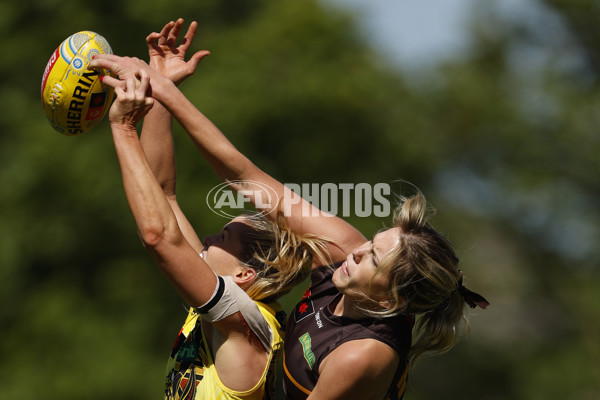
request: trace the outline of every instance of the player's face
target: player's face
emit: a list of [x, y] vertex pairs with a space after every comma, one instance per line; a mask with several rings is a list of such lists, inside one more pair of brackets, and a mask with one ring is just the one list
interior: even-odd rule
[[363, 299], [363, 295], [377, 301], [386, 300], [389, 286], [389, 281], [387, 276], [383, 274], [377, 274], [379, 264], [384, 257], [399, 244], [400, 228], [392, 228], [374, 235], [373, 239], [356, 248], [347, 258], [345, 262], [334, 272], [332, 279], [336, 287], [345, 295], [352, 298]]
[[233, 276], [240, 267], [240, 260], [246, 249], [246, 245], [244, 241], [245, 233], [252, 229], [250, 226], [245, 223], [243, 217], [236, 217], [230, 222], [218, 233], [214, 235], [207, 235], [202, 240], [205, 247], [201, 252], [201, 256], [216, 274], [225, 276], [229, 275]]

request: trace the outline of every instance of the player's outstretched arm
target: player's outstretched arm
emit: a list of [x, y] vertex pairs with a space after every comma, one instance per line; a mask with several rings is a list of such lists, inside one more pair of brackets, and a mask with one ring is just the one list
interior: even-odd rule
[[331, 260], [315, 260], [314, 268], [330, 261], [341, 261], [353, 250], [366, 241], [365, 237], [343, 219], [323, 213], [255, 165], [231, 143], [215, 125], [190, 102], [180, 91], [170, 89], [167, 94], [161, 93], [153, 94], [171, 113], [188, 133], [203, 156], [207, 160], [221, 180], [228, 183], [231, 188], [244, 194], [258, 210], [265, 211], [268, 217], [276, 220], [278, 212], [282, 212], [290, 229], [297, 234], [315, 234], [332, 240], [328, 248]]
[[[154, 106], [145, 117], [141, 133], [140, 141], [151, 169], [162, 188], [176, 216], [180, 226], [187, 240], [198, 253], [202, 250], [203, 246], [195, 231], [178, 205], [176, 198], [176, 171], [174, 147], [172, 132], [172, 117], [169, 111], [157, 101]], [[159, 34], [154, 32], [147, 36], [146, 41], [148, 47], [150, 67], [178, 85], [194, 73], [198, 64], [209, 52], [205, 50], [194, 53], [188, 61], [185, 60], [186, 54], [193, 40], [197, 27], [197, 23], [192, 21], [179, 46], [177, 42], [184, 20], [180, 18], [176, 21], [171, 21], [164, 26]]]
[[189, 306], [199, 306], [205, 304], [212, 295], [217, 283], [217, 278], [210, 268], [186, 240], [162, 189], [158, 183], [147, 161], [136, 131], [136, 125], [147, 112], [153, 103], [153, 99], [148, 97], [149, 78], [145, 72], [140, 72], [140, 85], [136, 84], [135, 78], [127, 78], [124, 82], [116, 81], [108, 82], [115, 85], [116, 99], [108, 113], [115, 147], [121, 170], [126, 197], [142, 241], [166, 276]]
[[[328, 238], [333, 243], [328, 247], [332, 261], [341, 261], [354, 249], [366, 241], [362, 234], [344, 220], [321, 212], [293, 193], [281, 183], [261, 170], [239, 151], [233, 145], [212, 122], [197, 109], [176, 87], [172, 81], [166, 78], [139, 59], [112, 55], [99, 55], [90, 64], [90, 68], [107, 68], [122, 79], [129, 76], [138, 76], [141, 70], [147, 71], [152, 83], [152, 96], [166, 108], [188, 133], [203, 156], [210, 164], [215, 172], [224, 182], [228, 182], [234, 190], [244, 191], [251, 202], [261, 211], [266, 211], [268, 216], [275, 218], [279, 210], [283, 211], [288, 225], [293, 232], [301, 234], [313, 234]], [[267, 202], [261, 201], [269, 197], [280, 201]], [[317, 260], [315, 266], [319, 266], [325, 260]], [[113, 82], [114, 78], [106, 77], [104, 81]], [[269, 190], [268, 195], [263, 192]]]

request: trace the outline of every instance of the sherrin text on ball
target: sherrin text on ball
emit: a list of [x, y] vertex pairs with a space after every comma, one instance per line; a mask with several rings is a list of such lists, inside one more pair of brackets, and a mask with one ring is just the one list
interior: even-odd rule
[[49, 59], [43, 74], [41, 86], [41, 94], [44, 111], [51, 126], [60, 133], [69, 136], [79, 135], [88, 131], [100, 123], [109, 108], [113, 98], [114, 90], [103, 84], [101, 77], [108, 71], [87, 70], [89, 63], [96, 54], [112, 54], [112, 49], [104, 37], [92, 31], [81, 31], [70, 36], [62, 42]]

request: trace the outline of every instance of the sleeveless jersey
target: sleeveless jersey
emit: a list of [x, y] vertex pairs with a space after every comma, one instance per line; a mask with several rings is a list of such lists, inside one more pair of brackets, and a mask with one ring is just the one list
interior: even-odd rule
[[407, 377], [407, 354], [411, 345], [412, 318], [402, 316], [379, 319], [369, 318], [358, 320], [333, 315], [329, 306], [341, 294], [334, 285], [331, 279], [333, 272], [332, 267], [324, 267], [313, 270], [311, 277], [311, 285], [288, 319], [284, 349], [283, 372], [284, 391], [288, 400], [305, 400], [315, 386], [319, 377], [319, 366], [328, 354], [340, 345], [351, 340], [374, 339], [389, 345], [399, 354], [400, 362], [386, 396], [385, 400], [400, 400], [404, 394]]
[[202, 328], [202, 316], [196, 309], [191, 308], [184, 324], [175, 342], [167, 366], [167, 374], [165, 396], [165, 400], [230, 400], [270, 400], [273, 394], [276, 359], [283, 342], [283, 335], [282, 328], [285, 316], [282, 311], [276, 311], [277, 303], [270, 303], [273, 308], [258, 301], [254, 301], [268, 324], [272, 332], [271, 346], [268, 361], [260, 381], [252, 389], [245, 391], [235, 391], [228, 388], [222, 383], [219, 377]]

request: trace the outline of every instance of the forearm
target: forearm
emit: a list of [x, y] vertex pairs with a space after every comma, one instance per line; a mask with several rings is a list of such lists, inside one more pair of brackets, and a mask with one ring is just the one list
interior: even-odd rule
[[172, 132], [172, 115], [160, 103], [156, 102], [150, 112], [145, 116], [140, 138], [140, 142], [145, 154], [148, 163], [157, 181], [166, 195], [170, 196], [175, 194], [176, 178], [176, 170], [174, 146]]
[[198, 306], [204, 304], [213, 293], [216, 282], [215, 275], [199, 256], [183, 235], [172, 207], [154, 177], [145, 157], [140, 143], [135, 131], [113, 126], [113, 138], [121, 170], [126, 196], [141, 238], [145, 246], [161, 268], [162, 271], [184, 300], [191, 306]]
[[137, 124], [151, 108], [154, 102], [147, 94], [149, 89], [149, 75], [143, 70], [137, 83], [131, 76], [123, 82], [107, 80], [115, 88], [116, 98], [109, 111], [109, 119], [118, 160], [120, 165], [125, 193], [139, 233], [144, 244], [168, 278], [183, 298], [192, 306], [204, 304], [211, 296], [216, 284], [216, 277], [210, 268], [198, 255], [186, 240], [179, 226], [175, 215], [162, 189], [156, 180], [148, 163], [136, 131]]
[[171, 112], [173, 116], [187, 132], [202, 155], [209, 163], [219, 178], [224, 181], [241, 180], [249, 180], [258, 172], [257, 168], [241, 153], [233, 145], [213, 123], [203, 114], [173, 85], [161, 85], [161, 90], [155, 94], [156, 99]]
[[175, 232], [176, 220], [164, 193], [158, 184], [146, 159], [135, 129], [112, 126], [114, 144], [120, 165], [125, 193], [140, 235], [146, 244], [153, 244], [161, 237], [170, 232]]
[[202, 252], [203, 246], [193, 227], [180, 208], [176, 198], [176, 173], [175, 154], [172, 129], [172, 117], [168, 110], [158, 102], [155, 102], [154, 106], [145, 117], [140, 138], [140, 142], [145, 154], [149, 166], [167, 198], [173, 212], [177, 218], [178, 224], [186, 239], [197, 253]]
[[261, 212], [268, 218], [276, 222], [283, 213], [288, 229], [297, 234], [313, 234], [329, 239], [328, 250], [330, 257], [324, 260], [315, 259], [315, 267], [331, 262], [345, 259], [348, 253], [366, 241], [365, 237], [357, 230], [341, 218], [326, 215], [298, 195], [294, 194], [280, 182], [264, 172], [238, 151], [216, 126], [193, 105], [173, 84], [163, 79], [152, 84], [154, 98], [165, 106], [188, 133], [199, 150], [221, 180], [228, 183], [231, 188], [239, 192], [243, 191], [244, 196]]

